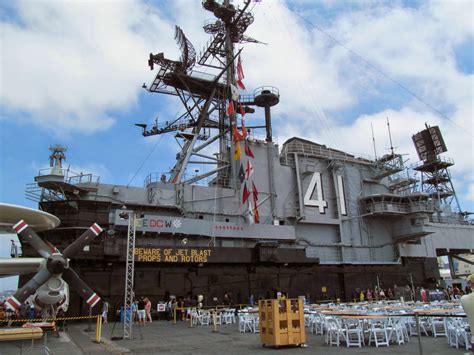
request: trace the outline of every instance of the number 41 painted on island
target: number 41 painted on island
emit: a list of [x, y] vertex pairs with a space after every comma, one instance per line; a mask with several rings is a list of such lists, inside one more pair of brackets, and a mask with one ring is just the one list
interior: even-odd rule
[[[323, 200], [321, 174], [318, 172], [314, 172], [304, 197], [304, 204], [307, 206], [311, 206], [318, 207], [320, 213], [324, 214], [325, 210], [328, 206], [327, 201]], [[316, 190], [316, 199], [311, 198]]]

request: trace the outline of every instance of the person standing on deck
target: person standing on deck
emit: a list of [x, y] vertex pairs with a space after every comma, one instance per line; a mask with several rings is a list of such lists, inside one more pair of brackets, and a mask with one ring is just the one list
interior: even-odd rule
[[147, 322], [152, 323], [151, 310], [151, 305], [152, 307], [151, 301], [147, 298], [144, 299], [145, 303], [145, 314], [146, 312], [145, 322]]
[[138, 321], [139, 325], [145, 325], [145, 302], [142, 296], [138, 302], [137, 307]]
[[[464, 310], [467, 316], [468, 321], [470, 326], [471, 334], [471, 344], [474, 345], [474, 293], [469, 293], [471, 294], [465, 295], [461, 298], [461, 303]], [[473, 272], [467, 279], [470, 285], [471, 289], [474, 287], [474, 274]]]
[[107, 317], [109, 309], [109, 305], [108, 302], [104, 301], [103, 303], [102, 312], [102, 320], [103, 324], [107, 324], [108, 322]]

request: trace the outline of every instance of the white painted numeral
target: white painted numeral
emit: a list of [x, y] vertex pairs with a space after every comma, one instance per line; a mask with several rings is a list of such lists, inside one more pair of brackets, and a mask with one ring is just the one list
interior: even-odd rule
[[[327, 202], [323, 199], [322, 190], [322, 184], [321, 175], [319, 172], [315, 172], [312, 177], [309, 185], [304, 197], [304, 204], [307, 206], [311, 206], [318, 207], [320, 213], [325, 213], [325, 208], [327, 208]], [[316, 198], [312, 200], [312, 196], [316, 190]]]
[[343, 180], [343, 176], [339, 175], [337, 175], [337, 179], [339, 198], [340, 210], [342, 215], [346, 216], [347, 214], [345, 198], [345, 194]]

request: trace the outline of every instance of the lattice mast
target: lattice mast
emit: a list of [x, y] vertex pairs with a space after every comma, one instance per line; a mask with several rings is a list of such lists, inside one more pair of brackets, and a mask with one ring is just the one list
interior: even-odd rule
[[454, 202], [458, 212], [462, 211], [454, 189], [449, 171], [449, 167], [455, 164], [452, 159], [441, 156], [447, 149], [440, 130], [438, 126], [430, 126], [426, 123], [426, 129], [412, 136], [413, 141], [418, 155], [421, 161], [414, 166], [414, 170], [421, 172], [421, 190], [430, 194], [430, 197], [437, 202], [438, 208], [441, 208], [442, 204], [450, 205]]
[[[155, 92], [178, 96], [185, 108], [185, 112], [176, 119], [161, 124], [157, 121], [150, 130], [145, 124], [138, 124], [143, 130], [144, 136], [176, 132], [176, 138], [184, 140], [169, 179], [173, 183], [192, 183], [206, 177], [217, 174], [216, 184], [226, 186], [230, 184], [232, 142], [230, 135], [232, 125], [236, 124], [236, 113], [227, 114], [226, 106], [232, 99], [235, 111], [241, 111], [237, 104], [239, 95], [234, 91], [236, 81], [234, 43], [258, 42], [243, 34], [253, 21], [253, 14], [246, 12], [251, 0], [246, 0], [242, 9], [236, 8], [227, 0], [222, 3], [212, 0], [207, 0], [202, 2], [204, 8], [213, 13], [217, 20], [204, 25], [204, 31], [213, 36], [206, 47], [199, 56], [180, 28], [176, 27], [176, 39], [182, 53], [178, 61], [167, 59], [163, 53], [150, 54], [148, 63], [151, 69], [156, 65], [160, 66], [157, 76], [149, 87], [144, 84], [144, 88], [151, 92]], [[189, 164], [199, 163], [191, 160], [191, 156], [197, 156], [208, 164], [215, 164], [215, 168], [205, 173], [187, 180], [184, 179], [184, 172]], [[203, 155], [202, 150], [217, 140], [219, 144], [218, 156]], [[194, 69], [195, 64], [218, 72], [214, 75], [199, 73]], [[256, 103], [248, 102], [245, 105], [245, 112], [254, 112], [249, 106]], [[197, 141], [203, 141], [199, 146]]]

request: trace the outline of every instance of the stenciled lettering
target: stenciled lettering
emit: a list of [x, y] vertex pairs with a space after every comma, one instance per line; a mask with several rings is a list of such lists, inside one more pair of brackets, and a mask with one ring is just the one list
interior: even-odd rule
[[138, 262], [155, 262], [178, 263], [204, 263], [208, 262], [212, 252], [212, 249], [201, 249], [179, 248], [150, 248], [138, 247], [134, 249], [135, 260]]

